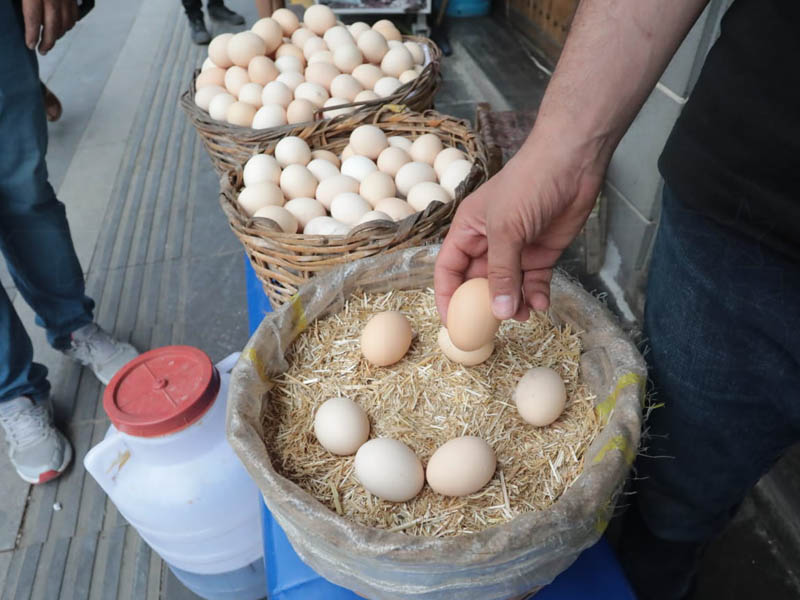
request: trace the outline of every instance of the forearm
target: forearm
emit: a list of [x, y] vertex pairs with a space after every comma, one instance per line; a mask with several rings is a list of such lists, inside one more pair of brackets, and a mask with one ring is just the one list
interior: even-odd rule
[[522, 149], [522, 155], [555, 149], [581, 163], [580, 169], [594, 170], [593, 175], [601, 177], [614, 150], [683, 39], [709, 0], [583, 0], [578, 9], [562, 54], [542, 102], [535, 127]]

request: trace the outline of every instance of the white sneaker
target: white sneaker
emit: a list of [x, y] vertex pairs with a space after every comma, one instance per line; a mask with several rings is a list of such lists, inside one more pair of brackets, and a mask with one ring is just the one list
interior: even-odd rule
[[130, 344], [118, 341], [95, 323], [91, 323], [71, 333], [72, 346], [63, 353], [69, 357], [90, 368], [98, 379], [106, 386], [118, 370], [139, 355], [138, 351]]
[[5, 431], [9, 457], [12, 464], [21, 478], [28, 483], [36, 484], [45, 483], [61, 475], [70, 463], [73, 455], [71, 446], [65, 436], [53, 426], [50, 412], [44, 405], [35, 403], [28, 397], [20, 397], [7, 401], [0, 402], [0, 423]]

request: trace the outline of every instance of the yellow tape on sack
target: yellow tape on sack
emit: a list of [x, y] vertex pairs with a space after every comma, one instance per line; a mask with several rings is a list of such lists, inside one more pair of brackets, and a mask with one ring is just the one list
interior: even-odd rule
[[250, 348], [246, 353], [246, 357], [253, 365], [260, 379], [264, 383], [269, 383], [270, 381], [265, 367], [260, 357], [257, 352], [254, 348]]
[[304, 331], [308, 325], [304, 308], [299, 294], [295, 294], [290, 301], [293, 318], [293, 330], [292, 335], [293, 337]]
[[606, 425], [616, 405], [620, 393], [627, 387], [631, 385], [636, 385], [644, 389], [645, 382], [645, 378], [638, 374], [630, 372], [622, 376], [618, 381], [613, 392], [602, 402], [596, 406], [596, 411], [601, 421], [602, 425]]
[[623, 434], [618, 434], [609, 439], [598, 452], [592, 460], [592, 464], [596, 464], [602, 461], [608, 452], [614, 450], [619, 450], [623, 455], [627, 464], [632, 465], [636, 455], [636, 451], [631, 447], [627, 438]]

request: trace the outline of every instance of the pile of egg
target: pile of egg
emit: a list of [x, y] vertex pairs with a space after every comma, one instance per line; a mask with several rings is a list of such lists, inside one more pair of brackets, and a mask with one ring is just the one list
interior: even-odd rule
[[[240, 126], [262, 129], [312, 121], [318, 110], [389, 97], [402, 85], [416, 78], [422, 72], [426, 53], [421, 45], [413, 41], [403, 42], [401, 34], [390, 20], [380, 20], [372, 26], [359, 22], [348, 26], [338, 23], [332, 9], [318, 3], [305, 10], [302, 24], [293, 12], [285, 8], [277, 9], [271, 17], [258, 20], [248, 32], [218, 34], [209, 44], [208, 55], [195, 82], [195, 104], [216, 120]], [[325, 111], [325, 117], [330, 118], [349, 112], [352, 108]]]
[[[426, 482], [436, 493], [446, 496], [467, 496], [481, 490], [494, 476], [497, 462], [495, 452], [487, 442], [479, 437], [466, 435], [448, 440], [433, 453], [425, 469], [413, 449], [395, 438], [378, 438], [369, 440], [370, 426], [367, 414], [358, 404], [347, 398], [338, 397], [325, 401], [315, 413], [314, 428], [316, 438], [325, 449], [336, 455], [355, 455], [354, 474], [366, 490], [382, 499], [394, 502], [404, 502], [418, 495]], [[452, 296], [448, 310], [448, 328], [441, 328], [438, 340], [439, 348], [449, 359], [466, 366], [474, 366], [488, 359], [494, 350], [494, 337], [501, 323], [492, 315], [488, 279], [474, 278], [463, 283]], [[537, 367], [528, 370], [519, 380], [514, 393], [514, 399], [520, 417], [531, 425], [543, 428], [555, 422], [564, 410], [566, 402], [566, 386], [556, 370], [545, 367]], [[363, 328], [360, 341], [362, 355], [373, 367], [386, 368], [402, 360], [409, 350], [414, 336], [411, 323], [405, 315], [396, 311], [385, 311], [373, 315]]]
[[376, 125], [363, 125], [354, 129], [340, 157], [327, 150], [312, 150], [303, 139], [293, 136], [284, 137], [275, 145], [274, 156], [259, 153], [248, 160], [243, 171], [244, 186], [238, 196], [238, 204], [247, 217], [270, 218], [286, 233], [300, 233], [312, 235], [345, 235], [353, 228], [369, 221], [399, 221], [425, 209], [433, 201], [447, 203], [454, 200], [456, 188], [470, 173], [472, 164], [460, 149], [445, 148], [436, 134], [424, 134], [413, 140], [400, 136], [388, 136]]

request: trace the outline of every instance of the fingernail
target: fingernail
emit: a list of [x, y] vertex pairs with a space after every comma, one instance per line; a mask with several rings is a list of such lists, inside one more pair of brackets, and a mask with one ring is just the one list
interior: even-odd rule
[[509, 319], [513, 316], [515, 312], [512, 297], [508, 295], [500, 295], [493, 298], [492, 309], [495, 317], [502, 320]]

